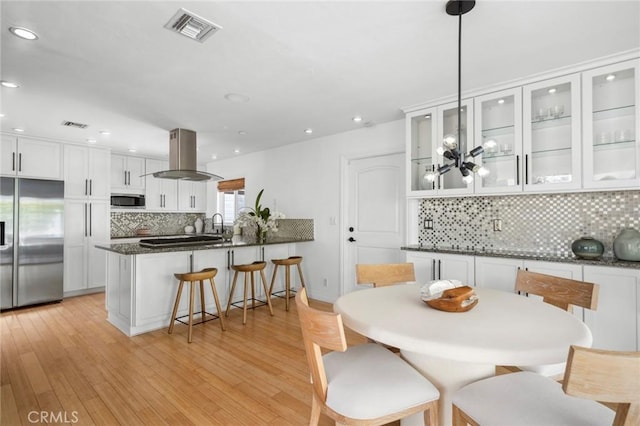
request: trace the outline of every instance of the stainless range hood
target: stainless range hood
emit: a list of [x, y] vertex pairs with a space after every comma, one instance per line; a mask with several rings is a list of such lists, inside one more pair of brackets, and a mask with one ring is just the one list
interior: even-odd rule
[[193, 181], [218, 180], [224, 179], [221, 176], [197, 170], [197, 157], [196, 132], [190, 130], [177, 128], [170, 131], [170, 169], [153, 173], [154, 178], [175, 179]]

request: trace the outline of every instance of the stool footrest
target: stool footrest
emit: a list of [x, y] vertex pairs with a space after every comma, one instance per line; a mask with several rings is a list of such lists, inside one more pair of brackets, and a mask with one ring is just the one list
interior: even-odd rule
[[[286, 295], [284, 296], [280, 295], [282, 294], [286, 294], [286, 290], [282, 290], [280, 291], [273, 292], [272, 291], [271, 296], [273, 296], [281, 298], [286, 299]], [[290, 295], [289, 298], [294, 298], [297, 292], [295, 289], [290, 289], [289, 291]]]
[[[246, 303], [247, 301], [247, 309], [252, 309], [260, 307], [267, 305], [267, 302], [264, 301], [259, 299], [251, 298], [247, 298]], [[229, 304], [237, 308], [242, 309], [243, 309], [243, 301], [236, 301]], [[257, 302], [254, 307], [250, 303], [250, 302]]]
[[[194, 318], [193, 325], [196, 325], [204, 323], [210, 321], [215, 320], [220, 318], [221, 317], [217, 314], [213, 314], [205, 311], [202, 311], [198, 312], [194, 312], [193, 314]], [[187, 325], [190, 323], [180, 320], [183, 318], [187, 318], [189, 317], [188, 313], [187, 315], [180, 316], [175, 318], [175, 321], [179, 322], [185, 325]], [[195, 316], [199, 314], [203, 314], [204, 312], [204, 321], [202, 317], [203, 316], [198, 317], [198, 321], [196, 322]], [[207, 315], [211, 317], [207, 319]]]

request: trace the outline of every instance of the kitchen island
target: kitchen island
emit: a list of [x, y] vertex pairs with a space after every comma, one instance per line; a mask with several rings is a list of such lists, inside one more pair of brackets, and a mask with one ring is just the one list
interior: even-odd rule
[[[259, 260], [268, 261], [267, 274], [269, 278], [272, 266], [269, 261], [274, 258], [285, 258], [295, 254], [296, 244], [314, 240], [279, 237], [270, 238], [266, 243], [258, 244], [251, 238], [236, 237], [229, 242], [209, 243], [194, 245], [151, 248], [142, 246], [138, 243], [101, 244], [96, 247], [107, 251], [106, 302], [108, 321], [129, 337], [162, 328], [168, 327], [178, 285], [174, 273], [197, 271], [206, 268], [214, 267], [219, 270], [215, 278], [216, 289], [224, 305], [229, 296], [230, 282], [233, 275], [229, 265], [249, 263]], [[207, 312], [217, 312], [211, 293], [207, 291], [205, 303]], [[185, 315], [187, 311], [187, 292], [183, 292], [178, 315]], [[273, 288], [277, 291], [284, 288], [284, 283], [278, 280]], [[260, 285], [256, 287], [258, 291], [256, 297], [265, 297]], [[240, 300], [241, 285], [233, 299]]]

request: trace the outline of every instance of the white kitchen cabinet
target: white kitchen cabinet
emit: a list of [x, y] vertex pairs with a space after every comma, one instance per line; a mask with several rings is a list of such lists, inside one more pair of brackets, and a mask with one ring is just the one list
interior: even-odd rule
[[99, 243], [108, 243], [110, 239], [109, 226], [109, 205], [107, 200], [99, 200], [65, 199], [65, 220], [64, 257], [64, 291], [66, 296], [101, 288], [105, 286], [106, 267], [105, 252], [94, 247]]
[[631, 188], [636, 189], [640, 187], [640, 121], [638, 117], [638, 107], [640, 103], [640, 89], [638, 85], [638, 73], [640, 69], [640, 60], [636, 59], [588, 71], [582, 74], [583, 86], [584, 188]]
[[417, 251], [406, 251], [406, 261], [414, 264], [416, 280], [419, 284], [424, 284], [429, 281], [443, 279], [453, 279], [461, 281], [463, 284], [473, 286], [475, 281], [474, 260], [474, 256], [436, 253]]
[[147, 176], [145, 177], [146, 193], [146, 211], [152, 211], [173, 212], [178, 211], [178, 180], [154, 178], [152, 173], [169, 169], [169, 162], [160, 160], [146, 159], [146, 168]]
[[611, 350], [636, 351], [640, 349], [640, 270], [619, 268], [583, 265], [584, 281], [600, 284], [597, 307], [595, 311], [585, 310], [585, 322], [593, 333], [593, 347]]
[[185, 212], [206, 212], [206, 183], [202, 182], [186, 181], [179, 180], [178, 185], [178, 210]]
[[41, 179], [63, 180], [63, 154], [62, 145], [58, 143], [26, 138], [20, 138], [6, 135], [2, 135], [1, 141], [0, 158], [0, 174], [8, 176]]
[[[407, 172], [409, 196], [456, 195], [468, 194], [473, 192], [473, 183], [468, 184], [462, 181], [462, 176], [457, 168], [452, 168], [449, 172], [439, 176], [433, 181], [426, 180], [425, 175], [429, 172], [435, 172], [441, 165], [452, 162], [438, 153], [438, 148], [442, 146], [443, 139], [447, 135], [453, 135], [457, 140], [458, 114], [458, 106], [456, 101], [433, 108], [417, 111], [407, 115], [407, 153], [410, 166]], [[464, 99], [461, 104], [461, 117], [462, 131], [461, 136], [466, 153], [475, 146], [473, 138], [473, 99]]]
[[105, 298], [105, 302], [108, 313], [108, 320], [123, 331], [128, 330], [133, 311], [132, 300], [132, 291], [134, 280], [134, 256], [130, 256], [120, 255], [113, 252], [106, 252], [107, 266], [107, 282]]
[[109, 150], [72, 145], [68, 144], [64, 146], [64, 166], [65, 198], [85, 198], [108, 199], [110, 194], [110, 182], [109, 178], [110, 170], [110, 160], [111, 158]]
[[522, 190], [523, 163], [522, 146], [522, 103], [521, 88], [516, 88], [481, 96], [475, 98], [475, 144], [484, 146], [484, 152], [476, 163], [483, 165], [490, 173], [486, 177], [475, 176], [474, 183], [476, 193], [493, 193], [516, 192]]
[[122, 155], [114, 154], [111, 157], [111, 193], [126, 193], [143, 194], [145, 191], [145, 179], [143, 175], [145, 174], [145, 158]]
[[495, 289], [514, 293], [517, 273], [518, 269], [523, 269], [533, 272], [577, 280], [582, 280], [582, 269], [581, 265], [565, 263], [538, 261], [507, 258], [476, 256], [475, 260], [476, 282], [476, 286]]
[[581, 150], [580, 77], [579, 73], [539, 82], [523, 86], [523, 115], [524, 191], [560, 190], [577, 189], [581, 188]]

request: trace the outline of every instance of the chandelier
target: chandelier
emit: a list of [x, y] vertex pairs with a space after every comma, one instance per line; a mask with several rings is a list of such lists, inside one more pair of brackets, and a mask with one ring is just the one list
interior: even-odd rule
[[466, 147], [462, 142], [462, 135], [461, 114], [462, 110], [461, 101], [461, 49], [462, 27], [462, 15], [472, 10], [475, 5], [475, 0], [449, 0], [446, 5], [446, 10], [447, 14], [459, 17], [458, 32], [458, 87], [457, 110], [457, 134], [448, 134], [444, 136], [442, 146], [437, 148], [437, 154], [442, 156], [451, 162], [440, 165], [436, 171], [427, 171], [424, 177], [429, 181], [433, 181], [440, 175], [447, 173], [453, 168], [458, 168], [462, 176], [462, 180], [469, 185], [473, 180], [473, 174], [477, 173], [481, 178], [490, 174], [488, 169], [480, 165], [478, 161], [473, 162], [475, 158], [484, 152], [483, 146], [478, 146], [465, 153]]

